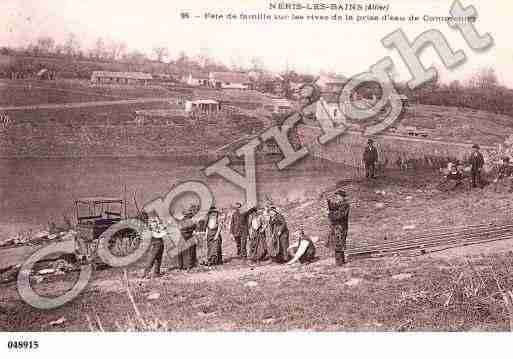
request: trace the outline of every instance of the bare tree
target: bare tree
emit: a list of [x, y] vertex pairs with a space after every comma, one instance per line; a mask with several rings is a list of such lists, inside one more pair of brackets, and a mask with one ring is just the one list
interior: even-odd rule
[[144, 63], [148, 60], [145, 54], [139, 51], [132, 51], [125, 56], [126, 61], [131, 64], [134, 65], [139, 65]]
[[158, 62], [163, 62], [164, 59], [169, 56], [169, 52], [167, 48], [165, 47], [159, 46], [157, 46], [153, 48], [153, 53], [154, 53], [156, 57]]
[[44, 54], [48, 54], [53, 52], [55, 46], [55, 42], [53, 38], [49, 37], [40, 37], [37, 41], [37, 46], [40, 52]]
[[264, 70], [265, 67], [264, 62], [262, 58], [258, 56], [255, 56], [250, 59], [251, 66], [252, 64], [252, 69], [256, 71], [260, 71]]
[[72, 57], [77, 56], [80, 50], [80, 45], [79, 40], [78, 40], [76, 35], [72, 33], [70, 33], [64, 45], [64, 51], [67, 56]]
[[109, 51], [108, 49], [110, 59], [113, 60], [117, 60], [121, 58], [125, 55], [126, 51], [127, 48], [125, 43], [121, 42], [111, 41], [109, 45]]
[[469, 84], [472, 87], [483, 89], [489, 89], [498, 86], [498, 79], [495, 70], [490, 67], [488, 68], [484, 68], [480, 70], [470, 79]]
[[95, 58], [99, 60], [104, 58], [105, 54], [105, 45], [104, 41], [101, 37], [99, 38], [98, 38], [95, 44], [95, 46], [91, 53], [93, 56]]

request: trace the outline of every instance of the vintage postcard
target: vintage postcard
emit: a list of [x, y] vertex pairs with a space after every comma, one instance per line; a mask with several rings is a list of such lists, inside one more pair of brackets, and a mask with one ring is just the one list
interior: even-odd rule
[[103, 333], [90, 340], [106, 340], [112, 332], [142, 332], [153, 332], [148, 341], [165, 333], [232, 332], [513, 332], [513, 52], [509, 30], [513, 6], [507, 1], [451, 0], [316, 1], [231, 0], [209, 1], [2, 0], [0, 43], [0, 328], [3, 349], [8, 355], [18, 352], [37, 353], [50, 345], [43, 333], [58, 332], [85, 343], [72, 333]]

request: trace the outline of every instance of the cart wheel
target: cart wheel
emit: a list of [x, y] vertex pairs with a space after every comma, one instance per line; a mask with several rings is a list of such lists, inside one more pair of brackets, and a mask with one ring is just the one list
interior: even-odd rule
[[123, 257], [127, 256], [137, 250], [139, 246], [141, 241], [140, 237], [138, 233], [134, 231], [129, 229], [125, 229], [118, 232], [113, 235], [110, 240], [109, 245], [109, 249], [114, 256]]

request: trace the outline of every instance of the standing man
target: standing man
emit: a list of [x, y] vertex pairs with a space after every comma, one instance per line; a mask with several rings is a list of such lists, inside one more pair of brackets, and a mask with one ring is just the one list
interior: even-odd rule
[[478, 186], [482, 188], [481, 174], [481, 170], [484, 164], [484, 160], [483, 155], [479, 152], [480, 147], [476, 143], [472, 147], [473, 151], [472, 151], [470, 159], [471, 169], [472, 183], [472, 187], [475, 188]]
[[148, 220], [148, 225], [149, 229], [152, 233], [151, 245], [149, 252], [149, 258], [146, 266], [143, 272], [142, 278], [148, 278], [152, 269], [151, 277], [153, 278], [161, 276], [161, 266], [163, 255], [164, 250], [164, 246], [163, 237], [167, 234], [164, 227], [158, 217], [150, 217]]
[[346, 242], [348, 230], [348, 223], [350, 207], [347, 198], [347, 193], [343, 190], [339, 190], [335, 192], [335, 199], [328, 199], [327, 203], [328, 207], [328, 216], [330, 223], [330, 231], [328, 239], [328, 246], [334, 249], [335, 255], [336, 265], [341, 266], [345, 264], [345, 256]]
[[378, 152], [376, 148], [372, 139], [368, 139], [368, 144], [365, 149], [363, 155], [363, 160], [365, 165], [366, 173], [366, 178], [376, 178], [375, 173], [375, 166], [378, 159]]
[[246, 246], [248, 234], [248, 219], [246, 213], [241, 213], [241, 203], [237, 202], [235, 205], [235, 209], [232, 215], [230, 223], [230, 232], [237, 246], [237, 255], [241, 258], [247, 258], [247, 253]]

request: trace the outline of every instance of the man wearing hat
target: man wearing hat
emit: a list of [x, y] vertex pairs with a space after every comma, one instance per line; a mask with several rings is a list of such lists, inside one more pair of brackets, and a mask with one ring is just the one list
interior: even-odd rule
[[330, 224], [330, 231], [327, 244], [330, 248], [334, 249], [336, 265], [340, 266], [345, 264], [345, 255], [346, 243], [348, 228], [348, 223], [350, 207], [347, 198], [347, 193], [343, 190], [337, 190], [335, 193], [335, 198], [327, 200], [328, 210], [328, 217]]
[[378, 159], [378, 152], [376, 148], [372, 139], [368, 139], [368, 144], [365, 149], [363, 155], [363, 160], [365, 165], [366, 173], [366, 178], [376, 178], [375, 175], [375, 165]]
[[248, 234], [248, 221], [246, 213], [241, 213], [242, 204], [238, 202], [234, 206], [235, 208], [231, 216], [230, 227], [230, 233], [236, 243], [237, 249], [237, 255], [242, 258], [246, 258], [247, 256], [246, 246]]
[[475, 144], [472, 147], [472, 152], [470, 158], [471, 169], [472, 183], [473, 188], [478, 187], [476, 186], [482, 187], [481, 176], [481, 170], [484, 164], [484, 159], [482, 155], [479, 150], [480, 149], [479, 145]]

